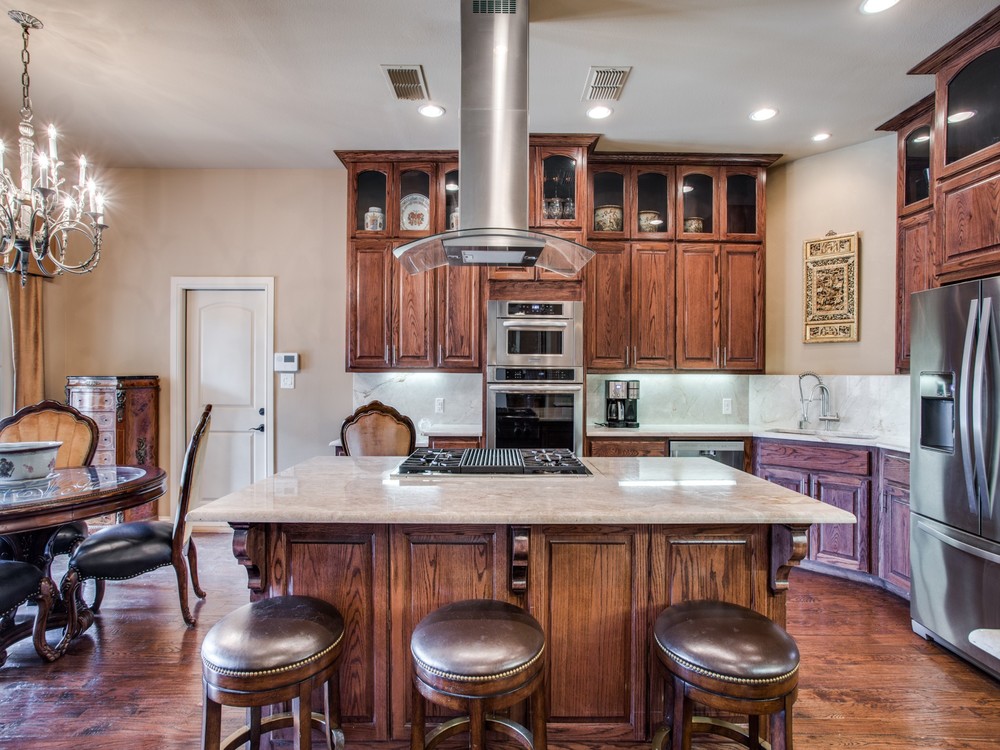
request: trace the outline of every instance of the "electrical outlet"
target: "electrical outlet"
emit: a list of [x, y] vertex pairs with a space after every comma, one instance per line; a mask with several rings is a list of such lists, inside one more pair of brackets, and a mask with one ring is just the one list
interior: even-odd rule
[[295, 373], [280, 373], [280, 389], [295, 389]]
[[722, 398], [722, 415], [732, 415], [732, 398]]
[[444, 414], [445, 410], [445, 400], [442, 396], [434, 399], [434, 412], [437, 414]]

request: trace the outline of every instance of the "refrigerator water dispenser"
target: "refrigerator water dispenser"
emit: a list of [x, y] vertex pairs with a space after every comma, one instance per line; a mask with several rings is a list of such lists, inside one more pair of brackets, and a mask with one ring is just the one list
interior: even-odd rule
[[955, 443], [954, 373], [929, 373], [921, 372], [920, 380], [920, 447], [954, 453]]

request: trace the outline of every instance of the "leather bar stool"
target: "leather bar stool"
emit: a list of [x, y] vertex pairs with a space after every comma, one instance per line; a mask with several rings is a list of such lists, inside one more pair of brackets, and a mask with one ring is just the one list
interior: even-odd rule
[[[653, 750], [661, 750], [669, 737], [672, 750], [690, 750], [692, 733], [709, 733], [724, 736], [754, 750], [769, 746], [760, 739], [760, 716], [769, 716], [770, 748], [777, 750], [792, 750], [792, 707], [797, 695], [799, 652], [794, 639], [778, 625], [766, 617], [742, 606], [718, 601], [689, 601], [670, 606], [659, 615], [654, 626], [654, 652], [666, 682], [664, 722], [653, 738]], [[727, 713], [748, 715], [748, 730], [719, 719], [693, 716], [693, 701]]]
[[[340, 713], [338, 671], [344, 636], [344, 621], [338, 610], [327, 602], [305, 596], [281, 596], [250, 603], [228, 614], [212, 627], [202, 644], [204, 698], [202, 750], [231, 750], [248, 742], [253, 750], [259, 750], [261, 734], [294, 726], [294, 749], [311, 750], [313, 726], [323, 732], [328, 750], [342, 750], [344, 743]], [[221, 706], [248, 708], [248, 723], [221, 741]], [[291, 712], [273, 714], [261, 720], [261, 706], [291, 701]], [[319, 686], [324, 686], [324, 713], [313, 713], [311, 707], [312, 691]]]
[[[411, 750], [429, 750], [445, 739], [467, 729], [470, 733], [470, 749], [484, 749], [486, 729], [500, 732], [532, 750], [546, 750], [546, 719], [544, 672], [544, 634], [538, 622], [523, 609], [504, 602], [491, 600], [467, 600], [443, 606], [427, 615], [414, 629], [411, 639], [413, 673]], [[438, 705], [461, 711], [467, 715], [445, 721], [430, 732], [426, 732], [424, 699]], [[516, 722], [493, 713], [530, 698], [532, 731]]]

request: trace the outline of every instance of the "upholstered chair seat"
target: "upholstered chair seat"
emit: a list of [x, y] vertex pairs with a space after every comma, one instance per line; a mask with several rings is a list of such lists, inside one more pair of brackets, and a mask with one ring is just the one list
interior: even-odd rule
[[107, 527], [91, 535], [80, 544], [71, 559], [71, 564], [84, 580], [92, 578], [110, 580], [131, 578], [152, 570], [172, 564], [173, 524], [168, 521], [138, 521]]

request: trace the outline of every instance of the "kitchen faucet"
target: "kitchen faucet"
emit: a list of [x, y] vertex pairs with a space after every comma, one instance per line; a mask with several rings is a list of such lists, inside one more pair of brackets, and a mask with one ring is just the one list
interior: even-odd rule
[[[799, 384], [801, 416], [799, 423], [799, 429], [806, 429], [809, 425], [809, 406], [814, 399], [815, 393], [819, 390], [821, 403], [819, 421], [823, 423], [826, 429], [830, 429], [831, 424], [840, 421], [839, 415], [831, 412], [831, 397], [829, 389], [823, 382], [820, 376], [812, 372], [805, 372], [799, 375]], [[816, 382], [809, 394], [808, 400], [804, 395], [803, 388], [803, 378], [812, 377]]]

